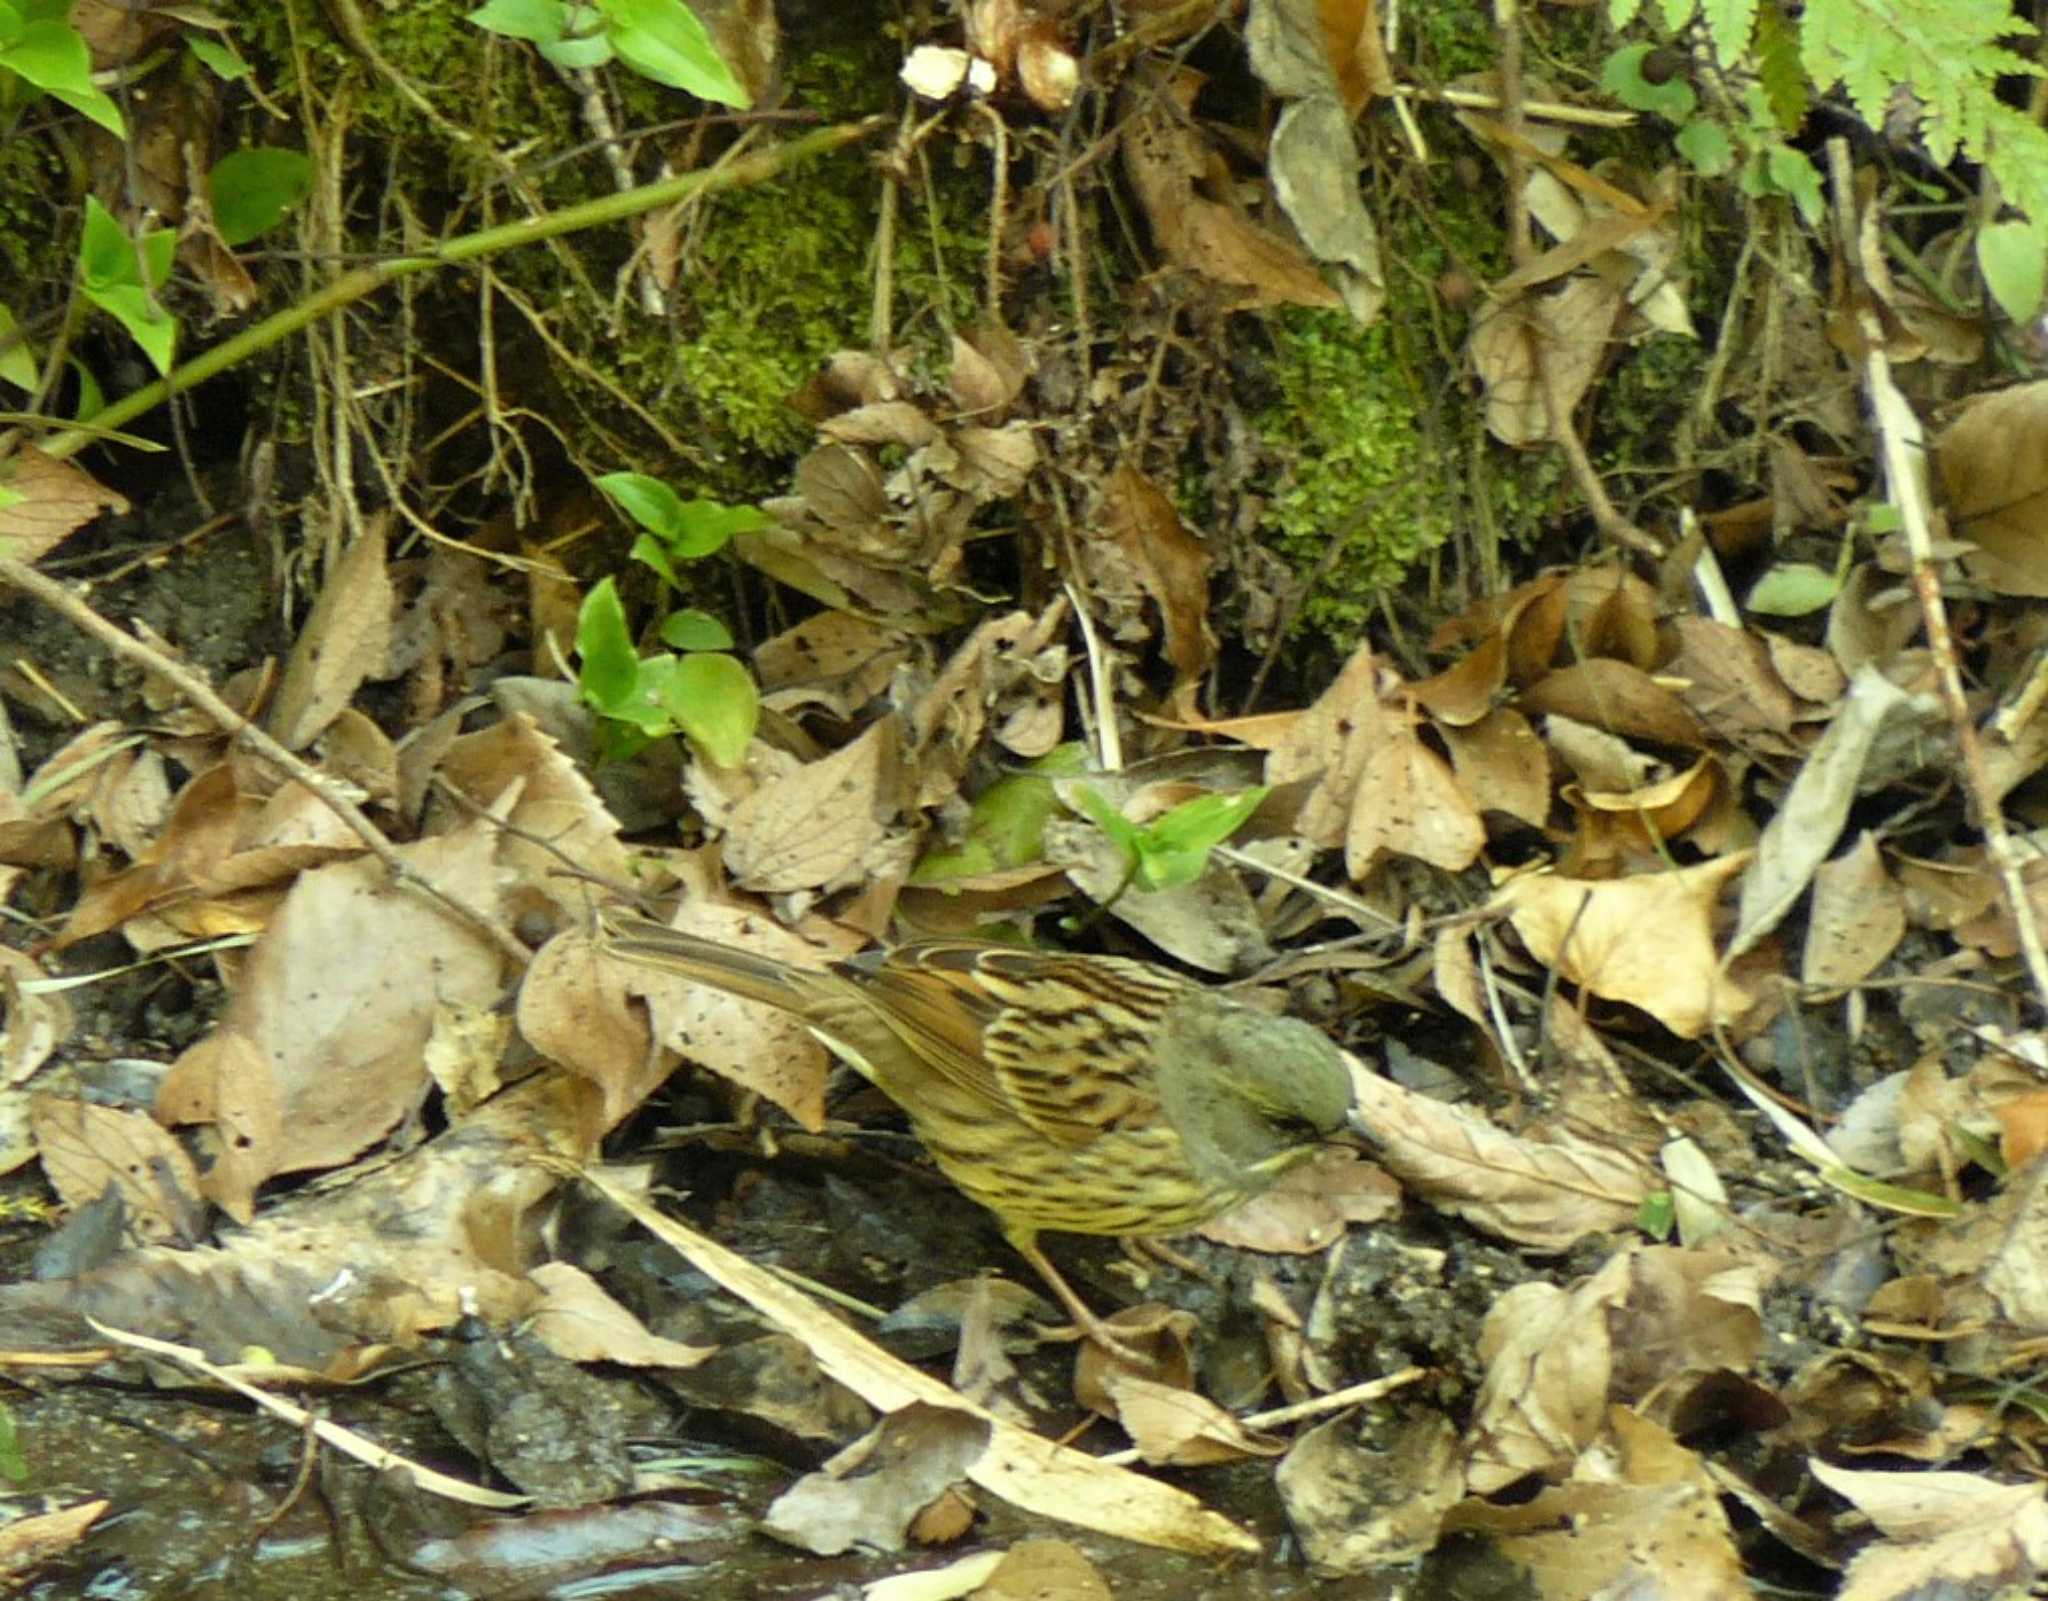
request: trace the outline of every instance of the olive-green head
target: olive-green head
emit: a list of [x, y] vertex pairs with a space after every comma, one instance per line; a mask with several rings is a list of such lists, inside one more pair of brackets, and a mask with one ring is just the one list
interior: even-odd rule
[[1198, 1170], [1249, 1181], [1257, 1189], [1346, 1127], [1353, 1100], [1350, 1068], [1344, 1055], [1321, 1031], [1297, 1019], [1276, 1015], [1211, 993], [1196, 991], [1170, 1005], [1162, 1019], [1159, 1049], [1159, 1082], [1162, 1105]]

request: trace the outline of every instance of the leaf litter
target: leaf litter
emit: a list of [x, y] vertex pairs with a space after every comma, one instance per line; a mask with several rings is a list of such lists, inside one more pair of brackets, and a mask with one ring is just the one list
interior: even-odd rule
[[[1317, 1575], [1359, 1574], [1481, 1537], [1541, 1594], [1745, 1594], [1762, 1573], [1857, 1597], [2025, 1587], [2044, 1569], [2039, 1408], [2021, 1392], [2048, 1310], [2040, 1153], [2048, 1140], [2048, 1053], [2024, 997], [2042, 984], [2035, 783], [2048, 760], [2038, 617], [2048, 384], [1978, 389], [1933, 437], [1931, 483], [1906, 470], [1919, 428], [1886, 363], [1976, 361], [1970, 334], [1895, 282], [1849, 187], [1828, 304], [1785, 284], [1779, 349], [1730, 349], [1760, 396], [1795, 391], [1840, 453], [1773, 436], [1747, 503], [1687, 515], [1666, 557], [1599, 555], [1475, 597], [1427, 638], [1348, 641], [1310, 691], [1231, 705], [1249, 561], [1203, 518], [1143, 429], [1091, 435], [1050, 404], [1069, 353], [1043, 326], [989, 315], [932, 350], [843, 351], [792, 401], [818, 435], [735, 557], [824, 609], [765, 633], [746, 655], [772, 717], [730, 767], [687, 751], [600, 765], [598, 731], [537, 648], [531, 679], [482, 672], [514, 637], [562, 639], [563, 595], [531, 585], [524, 619], [484, 561], [444, 550], [396, 564], [374, 524], [334, 561], [286, 659], [215, 681], [139, 630], [154, 675], [143, 708], [109, 704], [26, 767], [0, 742], [0, 886], [42, 894], [47, 936], [5, 960], [0, 1120], [9, 1170], [34, 1162], [66, 1221], [40, 1279], [0, 1286], [0, 1343], [17, 1370], [140, 1349], [240, 1390], [390, 1381], [430, 1353], [473, 1386], [436, 1412], [474, 1464], [560, 1509], [624, 1513], [666, 1478], [608, 1409], [606, 1372], [627, 1367], [748, 1438], [845, 1447], [760, 1507], [757, 1528], [811, 1553], [892, 1552], [1050, 1522], [1205, 1556], [1258, 1551], [1274, 1530], [1206, 1504], [1201, 1470], [1165, 1482], [1053, 1437], [1078, 1412], [1115, 1422], [1145, 1465], [1192, 1469], [1275, 1458], [1271, 1493]], [[907, 931], [1045, 935], [1038, 912], [1071, 912], [1068, 935], [1174, 962], [1310, 1014], [1353, 1050], [1362, 1140], [1207, 1228], [1190, 1267], [1139, 1265], [1148, 1300], [1118, 1318], [1159, 1353], [1144, 1372], [1090, 1347], [1065, 1394], [1032, 1312], [969, 1286], [891, 1327], [863, 1300], [933, 1279], [852, 1183], [954, 1209], [788, 1017], [607, 959], [590, 932], [597, 903], [627, 896], [672, 907], [674, 926], [780, 960], [821, 965]], [[1106, 101], [1119, 179], [1198, 320], [1288, 304], [1378, 317], [1386, 287], [1373, 213], [1357, 207], [1355, 116], [1396, 87], [1370, 8], [1254, 5], [1249, 62], [1282, 107], [1257, 164], [1205, 125], [1202, 72], [1152, 55]], [[1497, 279], [1463, 346], [1489, 433], [1512, 447], [1566, 446], [1619, 341], [1691, 329], [1674, 174], [1584, 165], [1567, 132], [1460, 111], [1458, 123], [1552, 242]], [[208, 968], [224, 999], [183, 1048], [115, 1071], [62, 988], [69, 959], [128, 949]], [[1139, 829], [1190, 799], [1270, 791], [1189, 881], [1141, 890], [1081, 789]], [[69, 617], [81, 603], [21, 575], [118, 497], [70, 465], [19, 453], [8, 578]], [[1071, 36], [1027, 7], [973, 6], [965, 54], [1044, 113], [1079, 93]], [[1036, 1537], [955, 1576], [984, 1595], [1113, 1593], [1076, 1547]], [[652, 1207], [652, 1172], [621, 1168], [663, 1097], [689, 1111], [672, 1180], [701, 1228]], [[996, 605], [978, 551], [1019, 519], [1043, 547]], [[420, 1564], [486, 1588], [527, 1558], [419, 1543]], [[1414, 1363], [1428, 1384], [1320, 1419], [1317, 1399]], [[1843, 421], [1837, 356], [1865, 372], [1873, 423]], [[1775, 563], [1743, 609], [1721, 571], [1762, 549]], [[950, 1387], [884, 1341], [958, 1347]], [[298, 772], [237, 738], [246, 718], [306, 764]], [[1842, 548], [1828, 563], [1774, 560], [1815, 532]], [[1859, 488], [1903, 533], [1848, 526]], [[1296, 1405], [1271, 1429], [1245, 1416], [1275, 1386]], [[592, 1520], [593, 1543], [686, 1537]], [[1174, 426], [1199, 431], [1201, 402], [1169, 394]]]

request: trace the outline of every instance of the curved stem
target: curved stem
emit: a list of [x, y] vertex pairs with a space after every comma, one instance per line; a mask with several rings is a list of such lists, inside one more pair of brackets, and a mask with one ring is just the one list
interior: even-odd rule
[[198, 355], [160, 379], [113, 402], [89, 419], [90, 427], [67, 428], [42, 444], [42, 453], [60, 459], [74, 454], [103, 434], [164, 403], [174, 393], [191, 388], [382, 287], [405, 277], [631, 217], [700, 192], [766, 181], [790, 167], [858, 141], [884, 125], [884, 119], [872, 118], [822, 129], [738, 160], [596, 199], [538, 218], [524, 219], [449, 240], [422, 254], [394, 258], [347, 272], [316, 293]]

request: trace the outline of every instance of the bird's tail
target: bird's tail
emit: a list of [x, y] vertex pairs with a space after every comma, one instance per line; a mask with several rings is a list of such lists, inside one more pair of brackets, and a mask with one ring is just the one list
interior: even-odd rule
[[691, 935], [613, 907], [599, 913], [601, 947], [609, 954], [745, 998], [799, 1013], [805, 1012], [820, 975], [702, 937]]

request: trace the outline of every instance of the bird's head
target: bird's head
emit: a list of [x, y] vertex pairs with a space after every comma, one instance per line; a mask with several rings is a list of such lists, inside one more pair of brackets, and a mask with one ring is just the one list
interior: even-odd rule
[[1353, 1100], [1350, 1069], [1342, 1051], [1313, 1025], [1199, 991], [1169, 1008], [1162, 1022], [1159, 1080], [1163, 1107], [1196, 1165], [1244, 1174], [1277, 1175], [1346, 1127]]

